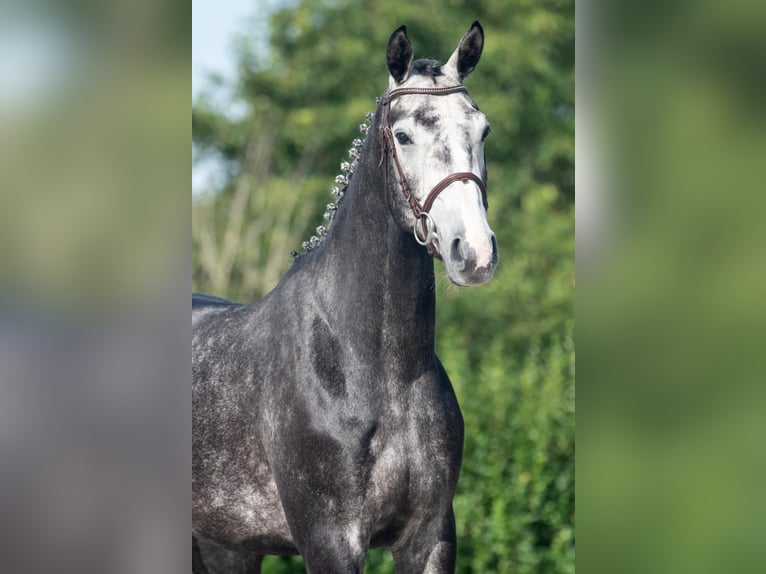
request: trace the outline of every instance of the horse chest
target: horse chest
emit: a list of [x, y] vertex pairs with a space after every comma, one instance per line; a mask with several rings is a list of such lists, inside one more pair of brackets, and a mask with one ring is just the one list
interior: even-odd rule
[[445, 456], [434, 457], [429, 455], [429, 449], [407, 445], [402, 446], [392, 445], [382, 450], [377, 458], [371, 474], [369, 497], [379, 508], [384, 509], [392, 505], [407, 507], [418, 504], [422, 500], [429, 500], [439, 496], [439, 492], [449, 485], [450, 464]]
[[434, 510], [450, 504], [458, 476], [462, 447], [462, 427], [454, 429], [449, 417], [456, 404], [440, 404], [420, 405], [415, 400], [401, 417], [391, 417], [388, 430], [383, 423], [380, 444], [374, 444], [375, 461], [371, 474], [366, 503], [371, 514], [376, 517], [379, 531], [389, 528], [404, 529], [407, 523], [418, 519], [424, 508]]

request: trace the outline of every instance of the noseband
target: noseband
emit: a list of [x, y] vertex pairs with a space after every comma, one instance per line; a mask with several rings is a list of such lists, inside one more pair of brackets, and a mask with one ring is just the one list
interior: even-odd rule
[[413, 230], [416, 241], [420, 244], [425, 246], [428, 253], [433, 256], [440, 259], [441, 255], [432, 242], [436, 238], [435, 225], [429, 213], [434, 202], [440, 193], [450, 185], [458, 181], [466, 182], [471, 181], [475, 182], [480, 190], [484, 207], [488, 210], [488, 205], [485, 182], [473, 172], [458, 172], [448, 175], [433, 187], [421, 205], [413, 193], [397, 156], [389, 114], [391, 101], [399, 96], [415, 94], [430, 95], [446, 95], [460, 92], [467, 93], [466, 87], [460, 85], [441, 88], [400, 88], [391, 91], [381, 99], [381, 128], [382, 132], [381, 145], [381, 163], [385, 160], [384, 181], [386, 193], [388, 193], [388, 156], [392, 157], [399, 176], [399, 188], [415, 216], [416, 220]]

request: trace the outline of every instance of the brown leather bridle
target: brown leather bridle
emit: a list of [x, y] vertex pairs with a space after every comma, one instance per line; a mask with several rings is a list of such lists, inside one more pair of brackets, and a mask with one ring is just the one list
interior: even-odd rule
[[[385, 161], [384, 176], [384, 182], [386, 193], [388, 192], [388, 156], [392, 157], [399, 176], [399, 188], [415, 216], [416, 220], [413, 230], [416, 241], [420, 244], [425, 246], [429, 254], [440, 259], [441, 255], [432, 240], [436, 238], [435, 225], [428, 213], [439, 194], [451, 184], [460, 181], [465, 182], [472, 181], [476, 183], [480, 190], [484, 207], [488, 210], [488, 205], [485, 182], [473, 172], [458, 172], [448, 175], [433, 187], [421, 205], [413, 193], [397, 156], [392, 129], [389, 116], [391, 101], [399, 96], [415, 94], [428, 95], [446, 95], [460, 92], [467, 93], [466, 89], [462, 84], [449, 87], [435, 88], [420, 88], [412, 87], [395, 89], [384, 95], [381, 101], [381, 163]], [[420, 235], [417, 229], [420, 222]]]

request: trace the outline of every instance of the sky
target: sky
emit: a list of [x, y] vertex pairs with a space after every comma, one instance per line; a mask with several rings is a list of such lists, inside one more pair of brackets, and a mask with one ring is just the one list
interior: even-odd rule
[[193, 19], [192, 26], [192, 96], [196, 96], [205, 84], [205, 76], [211, 72], [221, 74], [224, 78], [232, 79], [235, 71], [233, 48], [233, 41], [236, 34], [244, 31], [248, 21], [257, 15], [257, 0], [227, 0], [223, 2], [214, 0], [192, 0]]
[[[198, 96], [208, 85], [207, 77], [211, 74], [220, 75], [225, 80], [232, 81], [235, 76], [234, 40], [237, 35], [246, 31], [248, 24], [252, 25], [259, 16], [258, 6], [263, 6], [268, 3], [257, 0], [192, 0], [192, 99]], [[223, 167], [214, 157], [192, 163], [192, 193], [196, 195], [216, 186], [223, 176]], [[227, 92], [218, 90], [215, 94], [216, 107], [236, 114], [239, 108]]]

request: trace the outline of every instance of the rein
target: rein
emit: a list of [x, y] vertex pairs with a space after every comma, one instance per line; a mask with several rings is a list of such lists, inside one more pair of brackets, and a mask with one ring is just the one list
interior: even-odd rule
[[488, 209], [486, 186], [483, 180], [472, 172], [458, 172], [448, 175], [433, 187], [422, 204], [417, 200], [407, 180], [397, 154], [389, 115], [391, 101], [400, 96], [414, 94], [439, 96], [462, 92], [467, 93], [466, 87], [460, 85], [450, 87], [436, 88], [399, 88], [391, 91], [382, 98], [381, 103], [382, 116], [381, 120], [382, 130], [381, 147], [381, 164], [385, 159], [384, 182], [386, 193], [388, 193], [388, 162], [389, 154], [393, 159], [399, 178], [399, 187], [416, 219], [413, 230], [416, 241], [421, 245], [425, 246], [427, 251], [431, 256], [441, 259], [441, 255], [432, 242], [438, 237], [435, 231], [436, 227], [429, 212], [439, 194], [451, 184], [460, 181], [465, 182], [472, 181], [476, 183], [480, 190], [484, 207]]

